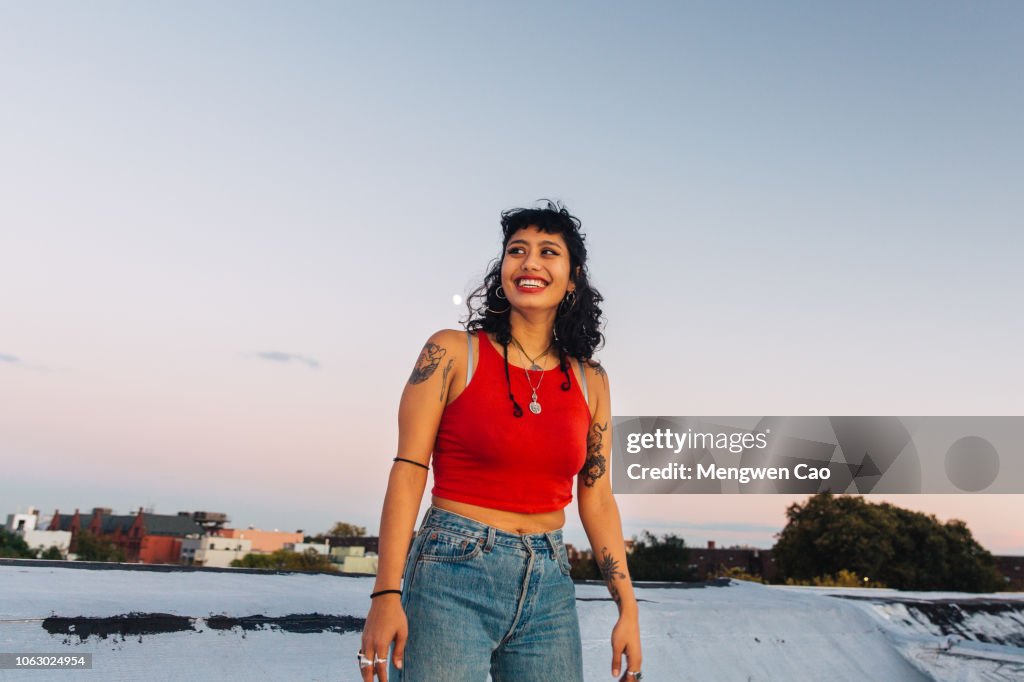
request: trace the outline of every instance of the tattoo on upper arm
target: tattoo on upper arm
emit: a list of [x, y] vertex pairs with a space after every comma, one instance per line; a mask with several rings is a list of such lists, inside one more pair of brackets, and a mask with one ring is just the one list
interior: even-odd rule
[[585, 486], [593, 487], [600, 478], [605, 474], [607, 469], [606, 458], [601, 452], [603, 445], [603, 435], [607, 428], [607, 422], [602, 425], [595, 422], [588, 434], [587, 443], [587, 456], [581, 472], [582, 480]]
[[613, 600], [617, 604], [621, 602], [621, 597], [614, 581], [626, 578], [625, 574], [619, 570], [619, 562], [609, 552], [607, 547], [602, 547], [599, 567]]
[[430, 378], [446, 353], [446, 349], [428, 341], [422, 349], [416, 364], [409, 379], [408, 383], [413, 384], [418, 384], [423, 382]]
[[445, 392], [448, 385], [448, 376], [454, 365], [454, 358], [448, 360], [448, 362], [444, 369], [442, 379], [441, 386], [440, 399], [443, 403], [444, 400]]
[[591, 366], [594, 371], [596, 375], [600, 376], [604, 381], [607, 381], [607, 375], [605, 370], [599, 362], [593, 361], [592, 362]]

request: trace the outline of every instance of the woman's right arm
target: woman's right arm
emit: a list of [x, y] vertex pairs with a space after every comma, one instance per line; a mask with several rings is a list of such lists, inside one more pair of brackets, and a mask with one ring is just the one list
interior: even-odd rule
[[[448, 392], [464, 354], [465, 338], [463, 333], [453, 330], [442, 330], [432, 335], [424, 345], [402, 394], [399, 410], [399, 439], [397, 456], [427, 465], [431, 455]], [[400, 588], [403, 571], [427, 478], [427, 469], [400, 460], [392, 464], [380, 522], [378, 572], [373, 592]], [[408, 626], [400, 601], [400, 595], [391, 593], [372, 599], [362, 638], [362, 650], [367, 658], [386, 658], [390, 644], [395, 643], [393, 657], [396, 667], [401, 668]], [[381, 681], [387, 681], [387, 665], [383, 663], [361, 671], [365, 682], [371, 682], [375, 673]]]

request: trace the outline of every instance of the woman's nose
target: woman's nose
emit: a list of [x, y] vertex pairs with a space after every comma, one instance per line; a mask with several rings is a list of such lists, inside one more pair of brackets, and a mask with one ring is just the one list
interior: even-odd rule
[[522, 267], [524, 271], [533, 271], [539, 269], [539, 257], [533, 254], [528, 254], [525, 259], [523, 263]]

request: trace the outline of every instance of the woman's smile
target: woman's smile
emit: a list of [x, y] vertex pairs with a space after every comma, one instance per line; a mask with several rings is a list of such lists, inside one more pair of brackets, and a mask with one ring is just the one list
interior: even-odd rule
[[542, 292], [546, 289], [547, 284], [544, 280], [534, 276], [524, 276], [515, 280], [517, 290], [521, 292], [530, 294]]

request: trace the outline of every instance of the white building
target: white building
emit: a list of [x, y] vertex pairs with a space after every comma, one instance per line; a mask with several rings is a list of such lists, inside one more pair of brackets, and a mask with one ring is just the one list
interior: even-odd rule
[[187, 565], [225, 567], [229, 567], [233, 560], [242, 558], [252, 550], [252, 540], [208, 535], [204, 535], [198, 538], [186, 538], [182, 539], [181, 563]]
[[378, 569], [378, 556], [372, 553], [367, 554], [363, 546], [346, 546], [344, 547], [331, 547], [330, 552], [331, 561], [336, 564], [340, 564], [340, 571], [344, 573], [376, 574]]
[[67, 556], [72, 534], [68, 531], [52, 531], [38, 529], [39, 521], [39, 511], [33, 507], [29, 507], [27, 513], [8, 514], [5, 529], [21, 536], [29, 547], [39, 552], [56, 545], [63, 555]]
[[37, 527], [38, 521], [38, 510], [33, 507], [29, 507], [27, 513], [8, 514], [5, 529], [11, 532], [15, 532], [33, 530]]
[[357, 556], [349, 555], [344, 557], [344, 561], [341, 568], [341, 572], [346, 573], [369, 574], [376, 574], [378, 569], [378, 556], [374, 554], [363, 556]]
[[319, 554], [326, 556], [328, 555], [328, 545], [325, 543], [304, 543], [285, 543], [284, 548], [301, 554], [306, 552], [309, 549], [313, 549]]

